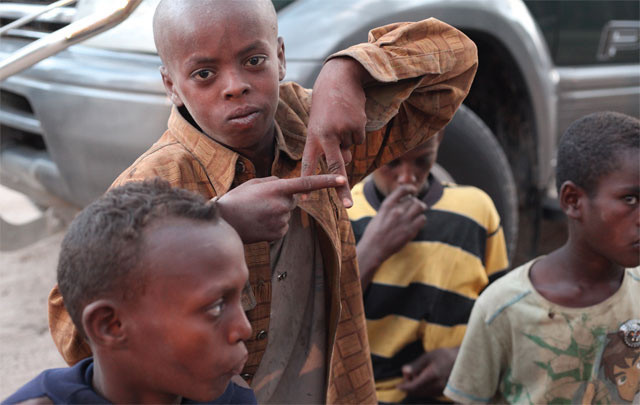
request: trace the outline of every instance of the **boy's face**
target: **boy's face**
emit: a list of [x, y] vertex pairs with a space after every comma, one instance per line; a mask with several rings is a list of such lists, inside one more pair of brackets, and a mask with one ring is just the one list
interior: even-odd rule
[[418, 191], [418, 193], [424, 189], [430, 171], [436, 161], [438, 148], [442, 137], [441, 132], [432, 137], [427, 143], [416, 148], [410, 151], [389, 163], [381, 167], [373, 173], [373, 179], [377, 188], [383, 195], [387, 196], [397, 188], [402, 185], [413, 185]]
[[248, 277], [242, 243], [233, 229], [224, 222], [214, 225], [182, 219], [170, 218], [146, 230], [141, 271], [145, 278], [144, 288], [140, 297], [127, 304], [124, 312], [128, 318], [127, 345], [132, 360], [130, 366], [131, 381], [130, 392], [176, 395], [199, 401], [210, 401], [223, 393], [232, 375], [240, 373], [247, 359], [247, 350], [243, 341], [250, 337], [251, 327], [241, 306], [241, 294]]
[[595, 195], [591, 197], [583, 195], [584, 203], [582, 226], [585, 239], [592, 250], [599, 253], [611, 261], [625, 267], [634, 267], [640, 265], [640, 207], [639, 203], [640, 183], [640, 162], [636, 150], [619, 153], [616, 157], [620, 164], [618, 169], [600, 178], [598, 182]]
[[161, 69], [166, 88], [174, 104], [186, 107], [196, 122], [207, 135], [238, 152], [259, 150], [272, 142], [274, 118], [279, 96], [279, 82], [285, 75], [284, 46], [282, 40], [276, 36], [275, 19], [261, 11], [264, 7], [256, 7], [256, 3], [248, 1], [223, 1], [210, 4], [213, 11], [207, 12], [196, 9], [184, 11], [182, 19], [167, 27], [168, 33], [163, 36], [166, 46], [162, 54], [166, 69]]

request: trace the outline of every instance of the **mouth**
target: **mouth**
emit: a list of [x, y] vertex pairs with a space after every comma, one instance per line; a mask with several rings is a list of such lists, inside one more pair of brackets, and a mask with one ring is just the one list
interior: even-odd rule
[[260, 112], [259, 108], [251, 107], [243, 107], [235, 110], [228, 114], [226, 118], [228, 122], [241, 125], [245, 124], [249, 124], [253, 122], [259, 116]]
[[230, 374], [236, 375], [241, 373], [244, 367], [244, 366], [248, 359], [248, 353], [246, 353], [236, 364], [230, 371]]

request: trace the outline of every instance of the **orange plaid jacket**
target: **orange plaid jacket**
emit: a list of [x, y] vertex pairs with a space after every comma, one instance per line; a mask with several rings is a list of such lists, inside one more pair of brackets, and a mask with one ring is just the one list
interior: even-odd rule
[[[458, 30], [434, 18], [414, 23], [397, 23], [371, 30], [367, 43], [353, 46], [329, 57], [351, 57], [363, 65], [377, 82], [366, 88], [367, 137], [365, 143], [351, 147], [353, 161], [346, 167], [350, 184], [354, 185], [375, 169], [425, 141], [448, 123], [469, 91], [477, 66], [477, 51], [474, 43]], [[326, 403], [376, 403], [376, 397], [368, 344], [354, 238], [347, 213], [333, 188], [312, 192], [307, 200], [298, 202], [300, 209], [320, 225], [319, 237], [327, 278], [328, 338]], [[117, 178], [112, 187], [128, 182], [159, 176], [169, 181], [172, 185], [197, 192], [208, 198], [223, 195], [232, 188], [255, 177], [255, 170], [251, 161], [219, 144], [194, 127], [174, 108], [168, 122], [168, 129], [158, 141]], [[282, 178], [299, 177], [311, 102], [311, 91], [289, 82], [280, 85], [280, 99], [276, 114], [276, 155], [271, 174]], [[247, 343], [249, 358], [242, 373], [250, 379], [257, 369], [268, 341], [260, 331], [268, 331], [271, 296], [270, 244], [263, 242], [245, 245], [245, 255], [250, 274], [249, 280], [253, 294], [251, 309], [247, 313], [253, 328], [253, 336]], [[58, 348], [67, 362], [72, 364], [90, 355], [90, 350], [72, 324], [56, 285], [49, 296], [49, 318], [51, 333]], [[326, 165], [320, 164], [320, 172], [326, 171]]]

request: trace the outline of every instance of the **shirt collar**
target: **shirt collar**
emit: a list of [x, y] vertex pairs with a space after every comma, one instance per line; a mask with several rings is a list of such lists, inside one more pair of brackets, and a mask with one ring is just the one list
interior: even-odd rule
[[[221, 195], [227, 192], [231, 187], [235, 176], [236, 164], [240, 155], [216, 141], [194, 126], [182, 114], [174, 105], [168, 123], [168, 127], [172, 134], [185, 148], [189, 150], [204, 167], [217, 195]], [[282, 152], [293, 161], [297, 161], [301, 159], [304, 147], [305, 136], [282, 128], [275, 121], [275, 139], [277, 152]], [[213, 178], [208, 174], [214, 174]]]

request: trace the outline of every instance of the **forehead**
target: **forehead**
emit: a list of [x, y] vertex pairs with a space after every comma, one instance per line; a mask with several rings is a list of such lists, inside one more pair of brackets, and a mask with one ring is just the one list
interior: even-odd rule
[[613, 157], [615, 164], [614, 169], [609, 172], [602, 175], [597, 181], [597, 191], [604, 189], [616, 189], [621, 188], [637, 190], [640, 186], [640, 160], [638, 157], [638, 149], [617, 152]]
[[244, 264], [242, 243], [233, 229], [227, 224], [221, 221], [216, 224], [206, 223], [199, 221], [169, 218], [164, 219], [145, 230], [145, 235], [142, 251], [144, 268], [147, 273], [148, 284], [164, 284], [174, 287], [177, 283], [185, 287], [191, 286], [196, 287], [201, 285], [206, 280], [215, 280], [222, 285], [228, 283], [231, 275]]
[[154, 33], [159, 50], [166, 62], [180, 56], [184, 51], [195, 52], [199, 51], [206, 52], [212, 49], [212, 44], [222, 45], [226, 47], [243, 46], [238, 42], [261, 40], [275, 45], [277, 37], [277, 21], [274, 13], [260, 1], [236, 0], [225, 0], [223, 1], [186, 1], [170, 8], [166, 8], [160, 11], [154, 24]]
[[426, 143], [415, 148], [407, 152], [403, 155], [396, 159], [398, 160], [411, 161], [424, 157], [428, 156], [432, 154], [437, 150], [438, 144], [432, 138]]

